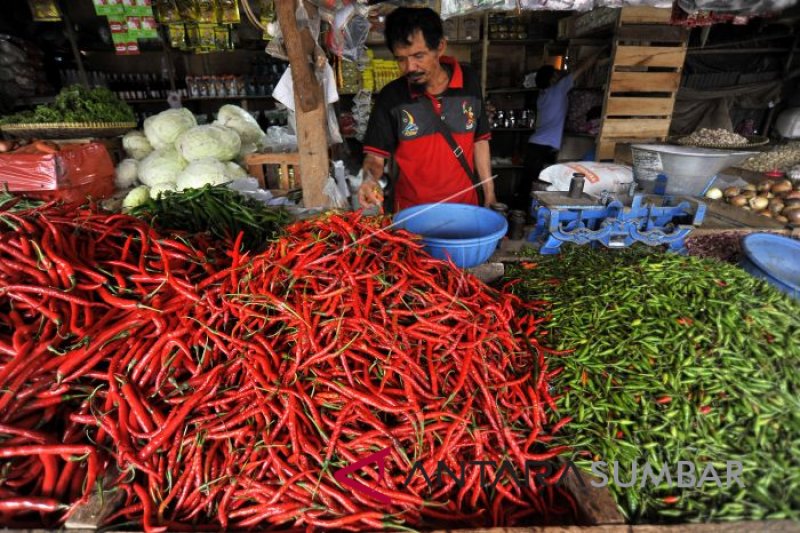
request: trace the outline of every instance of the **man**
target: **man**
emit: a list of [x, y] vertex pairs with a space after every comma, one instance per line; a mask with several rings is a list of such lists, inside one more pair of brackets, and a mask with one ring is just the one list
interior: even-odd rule
[[[383, 176], [385, 160], [393, 156], [399, 169], [399, 177], [394, 187], [394, 209], [398, 210], [423, 203], [448, 202], [479, 205], [478, 187], [482, 187], [483, 205], [487, 206], [496, 202], [491, 172], [489, 143], [490, 133], [479, 82], [473, 71], [461, 67], [455, 59], [444, 55], [446, 49], [441, 18], [430, 8], [398, 8], [387, 17], [385, 27], [386, 44], [396, 59], [403, 76], [387, 84], [379, 94], [372, 111], [364, 142], [365, 159], [363, 165], [364, 181], [359, 191], [359, 203], [365, 207], [383, 204], [383, 193], [377, 181]], [[456, 146], [452, 147], [441, 127], [436, 124], [440, 121], [448, 129]], [[468, 174], [465, 166], [469, 167], [473, 175]], [[457, 156], [463, 151], [462, 160]]]
[[568, 93], [573, 87], [576, 79], [584, 73], [604, 50], [599, 50], [588, 58], [573, 71], [562, 76], [551, 65], [544, 65], [537, 71], [535, 79], [536, 87], [540, 89], [537, 101], [536, 131], [529, 138], [525, 156], [525, 178], [520, 181], [520, 187], [517, 191], [518, 208], [527, 210], [530, 205], [530, 193], [534, 183], [538, 181], [539, 174], [545, 167], [554, 164], [561, 146], [565, 121], [568, 110]]

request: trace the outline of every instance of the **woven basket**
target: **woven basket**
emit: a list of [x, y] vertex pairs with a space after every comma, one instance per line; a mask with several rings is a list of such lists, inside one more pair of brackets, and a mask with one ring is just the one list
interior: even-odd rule
[[737, 150], [745, 150], [766, 145], [770, 142], [767, 136], [743, 136], [748, 140], [748, 144], [736, 145], [730, 145], [707, 143], [689, 144], [679, 143], [680, 140], [687, 136], [675, 136], [669, 138], [668, 141], [672, 144], [683, 146], [714, 149]]
[[16, 124], [0, 126], [0, 130], [15, 137], [29, 138], [66, 139], [84, 137], [104, 138], [120, 136], [137, 127], [136, 122], [93, 122], [91, 123], [51, 123], [29, 124]]

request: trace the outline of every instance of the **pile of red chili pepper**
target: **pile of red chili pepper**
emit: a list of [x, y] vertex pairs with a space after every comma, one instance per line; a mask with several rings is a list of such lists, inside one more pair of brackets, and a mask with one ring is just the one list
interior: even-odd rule
[[[357, 214], [333, 215], [291, 225], [282, 238], [255, 257], [241, 251], [240, 242], [226, 244], [226, 254], [197, 239], [165, 238], [134, 217], [46, 207], [0, 215], [0, 380], [0, 454], [4, 457], [0, 482], [0, 520], [7, 525], [62, 522], [100, 479], [126, 493], [120, 508], [107, 522], [135, 521], [148, 529], [371, 529], [396, 526], [506, 525], [555, 522], [573, 514], [575, 504], [558, 485], [517, 482], [495, 469], [505, 463], [524, 473], [527, 462], [553, 459], [563, 448], [546, 449], [555, 427], [544, 432], [545, 409], [555, 407], [547, 383], [559, 370], [548, 369], [546, 352], [537, 345], [538, 306], [495, 291], [451, 265], [429, 257], [409, 234], [390, 231], [384, 219], [366, 219]], [[381, 468], [356, 472], [374, 492], [358, 490], [338, 480], [335, 472], [371, 456], [380, 458]], [[413, 464], [431, 474], [443, 465], [454, 474], [428, 480]]]

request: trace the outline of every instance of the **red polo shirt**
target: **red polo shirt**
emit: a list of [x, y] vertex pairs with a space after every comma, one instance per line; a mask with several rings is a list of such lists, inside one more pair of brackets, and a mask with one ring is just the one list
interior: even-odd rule
[[[364, 142], [364, 151], [385, 158], [394, 157], [399, 169], [399, 176], [395, 190], [395, 210], [424, 203], [443, 202], [478, 204], [478, 196], [468, 175], [462, 167], [445, 139], [435, 128], [435, 123], [443, 113], [445, 121], [474, 171], [474, 142], [481, 140], [489, 140], [490, 134], [479, 82], [475, 73], [467, 67], [461, 67], [454, 58], [444, 56], [439, 60], [451, 75], [447, 90], [435, 97], [424, 91], [424, 87], [410, 84], [405, 77], [398, 78], [385, 86], [378, 95], [371, 114]], [[419, 98], [430, 98], [437, 116], [431, 116], [430, 108]]]

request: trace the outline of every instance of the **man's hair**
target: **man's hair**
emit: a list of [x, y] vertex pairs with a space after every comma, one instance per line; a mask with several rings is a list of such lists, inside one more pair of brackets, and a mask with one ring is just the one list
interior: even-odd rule
[[554, 67], [550, 65], [543, 65], [536, 73], [535, 82], [537, 88], [542, 88], [542, 89], [550, 87], [551, 84], [556, 73], [556, 71]]
[[417, 31], [421, 31], [427, 46], [431, 50], [437, 49], [444, 35], [442, 21], [438, 14], [430, 8], [416, 8], [398, 7], [387, 16], [385, 24], [385, 38], [388, 49], [393, 52], [396, 45], [410, 45], [412, 37]]

